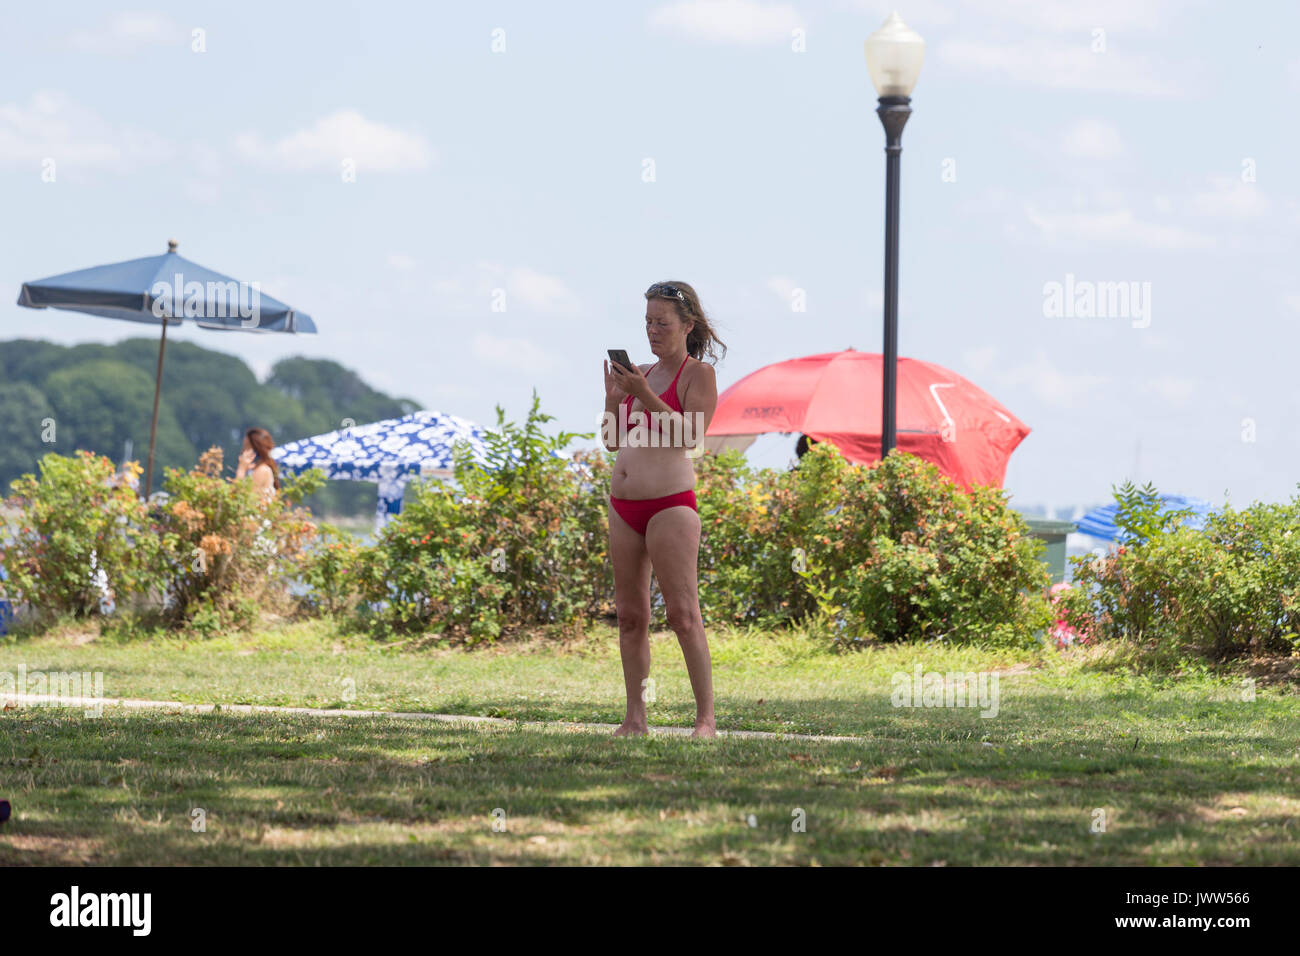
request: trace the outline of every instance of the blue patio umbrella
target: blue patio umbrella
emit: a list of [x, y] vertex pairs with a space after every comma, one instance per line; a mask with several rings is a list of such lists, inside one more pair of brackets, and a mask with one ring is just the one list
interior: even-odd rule
[[[1126, 533], [1115, 524], [1118, 509], [1118, 503], [1112, 503], [1090, 510], [1077, 521], [1078, 533], [1108, 540], [1123, 541]], [[1161, 513], [1188, 508], [1193, 513], [1182, 521], [1186, 525], [1198, 529], [1204, 526], [1206, 518], [1213, 510], [1210, 502], [1200, 498], [1171, 494], [1161, 495]]]
[[53, 308], [162, 326], [161, 330], [145, 484], [146, 498], [150, 492], [167, 326], [189, 319], [204, 328], [227, 331], [314, 333], [318, 331], [311, 317], [260, 291], [258, 285], [240, 282], [177, 255], [177, 241], [170, 240], [167, 253], [70, 272], [22, 284], [17, 304], [31, 308]]
[[[489, 448], [485, 441], [488, 432], [496, 432], [454, 415], [428, 410], [419, 411], [397, 418], [361, 425], [287, 443], [274, 449], [272, 454], [284, 471], [297, 474], [314, 467], [320, 469], [329, 479], [373, 481], [379, 483], [376, 522], [377, 531], [392, 515], [400, 513], [405, 485], [411, 480], [422, 477], [451, 478], [454, 473], [453, 447], [458, 440], [467, 440], [473, 460], [485, 466], [490, 464]], [[555, 457], [566, 457], [555, 451]]]

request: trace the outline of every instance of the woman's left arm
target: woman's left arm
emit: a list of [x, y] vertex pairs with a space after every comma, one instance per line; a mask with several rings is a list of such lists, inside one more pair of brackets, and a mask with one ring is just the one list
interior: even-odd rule
[[691, 428], [687, 442], [687, 455], [694, 458], [698, 453], [716, 410], [717, 398], [716, 372], [714, 366], [710, 364], [701, 363], [697, 365], [685, 392], [682, 396], [683, 416], [689, 421]]

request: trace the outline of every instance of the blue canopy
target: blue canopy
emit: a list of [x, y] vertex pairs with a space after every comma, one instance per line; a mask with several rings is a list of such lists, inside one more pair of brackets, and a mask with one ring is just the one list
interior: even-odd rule
[[[1115, 521], [1119, 507], [1116, 502], [1090, 510], [1077, 521], [1079, 533], [1108, 540], [1121, 541], [1125, 540], [1126, 534], [1116, 526]], [[1210, 502], [1203, 499], [1179, 495], [1168, 494], [1161, 496], [1162, 503], [1161, 512], [1164, 513], [1185, 508], [1191, 509], [1193, 514], [1183, 520], [1184, 525], [1198, 529], [1203, 527], [1207, 517], [1213, 510]]]
[[187, 317], [206, 329], [303, 333], [318, 332], [311, 317], [260, 291], [254, 284], [242, 283], [177, 255], [173, 241], [167, 253], [65, 273], [22, 284], [17, 304], [32, 308], [55, 308], [144, 323], [178, 325]]

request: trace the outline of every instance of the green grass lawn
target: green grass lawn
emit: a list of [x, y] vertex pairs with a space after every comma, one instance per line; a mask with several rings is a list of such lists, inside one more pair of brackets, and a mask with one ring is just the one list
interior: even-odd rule
[[[75, 708], [22, 707], [0, 714], [0, 797], [13, 802], [14, 819], [0, 829], [0, 863], [233, 864], [490, 863], [643, 864], [1300, 864], [1300, 698], [1292, 684], [1258, 687], [1254, 701], [1243, 700], [1240, 679], [1195, 672], [1153, 681], [1090, 657], [916, 645], [837, 654], [812, 637], [713, 632], [718, 728], [859, 736], [861, 741], [628, 739], [562, 729], [463, 726], [404, 719], [107, 711], [96, 719]], [[622, 680], [613, 630], [595, 627], [585, 640], [561, 646], [539, 642], [471, 652], [385, 647], [316, 622], [205, 640], [117, 640], [64, 630], [41, 638], [0, 641], [0, 671], [100, 671], [107, 697], [476, 714], [535, 720], [619, 722], [622, 716]], [[925, 671], [997, 671], [998, 715], [983, 719], [977, 709], [891, 706], [891, 676], [920, 662]], [[694, 709], [680, 653], [670, 634], [654, 642], [652, 724], [690, 727]], [[205, 832], [191, 827], [196, 807], [205, 814]]]

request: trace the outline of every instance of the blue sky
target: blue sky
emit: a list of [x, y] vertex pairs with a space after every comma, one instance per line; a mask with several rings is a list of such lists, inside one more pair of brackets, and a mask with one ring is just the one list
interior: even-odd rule
[[[730, 350], [717, 372], [722, 389], [760, 366], [799, 354], [880, 347], [884, 154], [862, 43], [894, 7], [928, 44], [903, 143], [900, 351], [956, 370], [994, 394], [1034, 430], [1011, 458], [1006, 484], [1017, 504], [1098, 502], [1125, 477], [1216, 500], [1288, 499], [1300, 478], [1300, 407], [1293, 370], [1300, 337], [1300, 186], [1300, 5], [1288, 2], [873, 2], [367, 3], [196, 3], [116, 8], [99, 2], [27, 6], [7, 18], [0, 72], [1, 336], [112, 342], [152, 328], [12, 305], [22, 280], [163, 251], [174, 236], [184, 256], [249, 282], [315, 316], [320, 336], [220, 335], [187, 325], [173, 336], [237, 353], [263, 375], [276, 359], [297, 353], [340, 360], [386, 391], [489, 424], [496, 404], [520, 419], [534, 387], [559, 427], [590, 431], [602, 406], [601, 358], [613, 346], [646, 360], [643, 289], [670, 277], [694, 283]], [[1073, 282], [1136, 283], [1150, 294], [1147, 316], [1047, 316], [1044, 287]], [[756, 464], [784, 465], [795, 437], [768, 436], [749, 450]], [[792, 291], [804, 290], [806, 312], [792, 311]]]

